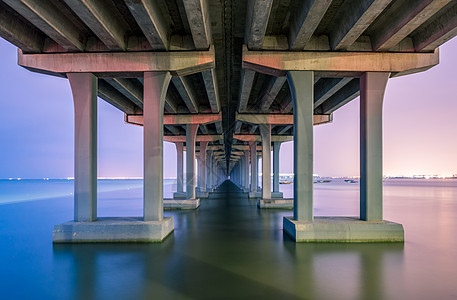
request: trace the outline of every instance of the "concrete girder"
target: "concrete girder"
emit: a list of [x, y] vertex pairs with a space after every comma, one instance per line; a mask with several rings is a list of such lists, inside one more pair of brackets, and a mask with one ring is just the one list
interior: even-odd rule
[[124, 78], [107, 78], [104, 80], [115, 88], [121, 93], [125, 96], [136, 105], [142, 109], [143, 109], [143, 91], [142, 86], [137, 80], [133, 80]]
[[[248, 142], [261, 142], [261, 136], [259, 135], [233, 135], [233, 138], [241, 141]], [[286, 142], [291, 141], [293, 140], [293, 136], [277, 135], [272, 135], [271, 137], [271, 141], [274, 142]]]
[[211, 43], [211, 26], [208, 5], [206, 0], [183, 0], [183, 2], [194, 43], [196, 50], [202, 50], [207, 49]]
[[83, 51], [85, 47], [85, 38], [80, 33], [77, 27], [63, 16], [58, 9], [50, 1], [30, 0], [5, 0], [3, 1], [42, 31], [44, 33], [68, 51]]
[[212, 113], [216, 113], [220, 112], [220, 101], [219, 97], [217, 80], [215, 68], [201, 72], [202, 75], [206, 90]]
[[171, 97], [167, 96], [167, 97], [165, 101], [164, 107], [169, 113], [173, 113], [174, 114], [178, 113], [178, 105], [175, 100]]
[[0, 2], [0, 36], [14, 45], [19, 48], [27, 52], [38, 52], [42, 51], [44, 45], [45, 37], [42, 33], [29, 26], [14, 16], [7, 5]]
[[353, 79], [350, 77], [345, 77], [341, 78], [322, 78], [315, 84], [314, 89], [314, 106], [315, 108], [322, 104], [325, 101], [339, 90], [349, 82]]
[[395, 46], [426, 21], [433, 15], [446, 5], [452, 1], [450, 0], [407, 0], [405, 1], [396, 1], [390, 6], [388, 11], [377, 20], [371, 36], [371, 40], [374, 51], [387, 51]]
[[284, 134], [294, 126], [292, 125], [287, 125], [285, 126], [280, 130], [276, 133], [280, 135]]
[[346, 2], [340, 7], [338, 16], [334, 23], [334, 30], [330, 33], [329, 37], [331, 48], [334, 50], [345, 50], [354, 43], [390, 3], [392, 0], [351, 0]]
[[199, 127], [203, 134], [206, 135], [208, 134], [208, 129], [206, 125], [200, 125]]
[[249, 49], [257, 50], [261, 49], [265, 35], [266, 30], [272, 6], [273, 0], [249, 0], [247, 10], [246, 31], [245, 35], [246, 43]]
[[138, 112], [139, 108], [134, 104], [130, 100], [109, 84], [104, 80], [99, 79], [98, 88], [98, 93], [99, 97], [103, 99], [126, 114], [134, 114]]
[[[217, 122], [222, 120], [222, 113], [216, 114], [198, 114], [192, 115], [194, 114], [180, 115], [164, 115], [163, 119], [164, 125], [168, 125], [199, 124], [209, 124]], [[135, 115], [131, 114], [127, 114], [125, 117], [125, 121], [132, 124], [141, 126], [143, 123], [143, 115], [139, 114]]]
[[241, 129], [242, 123], [243, 122], [237, 121], [235, 123], [234, 132], [235, 134], [239, 134]]
[[345, 104], [349, 102], [355, 98], [360, 94], [360, 78], [354, 78], [347, 84], [323, 103], [319, 107], [315, 108], [315, 112], [325, 114], [330, 114]]
[[173, 134], [176, 135], [176, 136], [181, 134], [181, 131], [176, 126], [170, 125], [165, 125], [163, 126]]
[[268, 111], [271, 105], [276, 98], [282, 87], [286, 81], [286, 77], [276, 77], [272, 78], [266, 91], [264, 95], [261, 100], [260, 109], [261, 112], [265, 112]]
[[254, 134], [256, 131], [258, 127], [257, 125], [252, 125], [249, 131], [249, 134]]
[[280, 111], [282, 113], [290, 113], [293, 109], [293, 105], [292, 100], [289, 94], [283, 101], [281, 104]]
[[432, 51], [440, 45], [444, 43], [452, 38], [457, 35], [457, 3], [454, 4], [444, 11], [440, 13], [438, 17], [433, 21], [425, 26], [420, 28], [419, 30], [413, 37], [414, 46], [416, 51]]
[[105, 45], [111, 50], [126, 50], [127, 46], [126, 39], [127, 41], [127, 33], [130, 29], [130, 27], [124, 19], [113, 3], [108, 4], [108, 2], [99, 0], [64, 0], [65, 2]]
[[[198, 142], [206, 142], [204, 141], [212, 142], [217, 141], [223, 139], [223, 136], [221, 135], [197, 135], [196, 140]], [[176, 143], [177, 142], [186, 142], [186, 137], [184, 136], [164, 136], [164, 141]], [[195, 124], [187, 124], [190, 125], [197, 125]]]
[[165, 16], [160, 8], [160, 5], [158, 1], [137, 0], [126, 0], [125, 2], [136, 21], [149, 43], [153, 50], [169, 50], [169, 37], [170, 39], [169, 25]]
[[173, 77], [172, 81], [177, 90], [184, 102], [190, 113], [198, 113], [199, 109], [199, 106], [194, 92], [188, 78], [180, 76], [175, 76], [177, 77]]
[[98, 77], [103, 77], [104, 74], [108, 74], [108, 77], [123, 77], [121, 76], [113, 76], [113, 74], [121, 75], [124, 73], [130, 74], [137, 73], [141, 76], [143, 72], [157, 71], [169, 71], [176, 76], [182, 76], [200, 72], [215, 67], [215, 58], [214, 49], [211, 47], [209, 51], [169, 52], [122, 52], [100, 53], [68, 53], [46, 54], [24, 54], [20, 49], [18, 52], [18, 64], [32, 71], [63, 77], [65, 73], [74, 73], [87, 72], [96, 73]]
[[248, 102], [253, 83], [255, 76], [255, 71], [252, 71], [248, 69], [243, 69], [241, 72], [241, 82], [240, 84], [241, 88], [239, 101], [238, 108], [238, 112], [242, 113], [246, 111]]
[[[236, 119], [239, 121], [251, 124], [255, 124], [257, 125], [261, 124], [280, 125], [293, 125], [293, 115], [279, 114], [236, 114]], [[314, 125], [326, 123], [331, 122], [332, 118], [329, 114], [320, 114], [318, 115], [314, 115]]]
[[[284, 75], [286, 71], [312, 71], [337, 72], [342, 77], [353, 77], [354, 72], [401, 72], [415, 70], [419, 70], [432, 67], [439, 63], [439, 50], [432, 53], [396, 53], [374, 52], [294, 52], [272, 51], [250, 51], [244, 45], [243, 52], [243, 68], [245, 68], [271, 75], [278, 76]], [[347, 72], [349, 76], [344, 76]]]
[[332, 2], [332, 0], [324, 0], [322, 1], [315, 0], [311, 1], [300, 1], [301, 5], [298, 9], [293, 16], [291, 20], [291, 24], [288, 36], [289, 48], [292, 50], [303, 50], [306, 45], [311, 38], [317, 27], [324, 16], [328, 8]]
[[216, 127], [216, 133], [218, 134], [222, 134], [222, 125], [221, 123], [223, 122], [219, 121], [221, 122], [216, 122], [214, 123]]

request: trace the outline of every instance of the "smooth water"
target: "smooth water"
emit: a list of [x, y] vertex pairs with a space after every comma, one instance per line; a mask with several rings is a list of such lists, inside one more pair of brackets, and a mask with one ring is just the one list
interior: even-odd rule
[[[0, 299], [258, 299], [457, 299], [457, 180], [389, 180], [384, 182], [384, 219], [402, 223], [405, 229], [405, 243], [359, 244], [296, 244], [282, 233], [282, 217], [292, 215], [290, 210], [258, 210], [255, 200], [249, 200], [230, 182], [225, 182], [209, 200], [202, 200], [200, 209], [193, 211], [165, 211], [165, 216], [174, 216], [175, 232], [161, 244], [75, 244], [52, 245], [52, 225], [73, 219], [72, 181], [0, 181], [0, 214]], [[98, 216], [142, 216], [142, 182], [133, 180], [99, 181]], [[359, 186], [338, 179], [331, 182], [315, 184], [315, 215], [358, 215]], [[293, 185], [280, 185], [285, 197], [291, 196]], [[170, 196], [175, 186], [170, 180], [165, 186], [165, 197]]]

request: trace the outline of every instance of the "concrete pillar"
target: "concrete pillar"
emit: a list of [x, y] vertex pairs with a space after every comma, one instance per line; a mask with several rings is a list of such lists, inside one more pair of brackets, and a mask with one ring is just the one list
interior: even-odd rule
[[287, 76], [292, 98], [294, 118], [293, 117], [294, 129], [294, 219], [298, 221], [314, 221], [313, 208], [313, 129], [314, 83], [314, 75], [313, 71], [288, 71]]
[[254, 141], [249, 143], [250, 153], [251, 173], [251, 187], [250, 191], [253, 192], [257, 192], [257, 180], [258, 176], [257, 165], [257, 142]]
[[206, 185], [207, 189], [210, 190], [212, 189], [212, 183], [213, 177], [212, 179], [213, 163], [213, 151], [211, 150], [207, 152], [207, 156], [206, 171], [206, 176], [207, 180]]
[[97, 104], [98, 80], [92, 73], [68, 73], [67, 76], [69, 80], [73, 96], [75, 121], [75, 142], [74, 175], [75, 179], [74, 184], [74, 222], [89, 221], [95, 221], [97, 218]]
[[279, 192], [279, 154], [280, 150], [281, 142], [273, 142], [273, 192]]
[[247, 189], [249, 189], [249, 151], [245, 151], [244, 154], [244, 181], [243, 186]]
[[186, 193], [187, 199], [196, 199], [195, 172], [195, 146], [196, 136], [198, 128], [198, 124], [187, 124], [186, 127]]
[[183, 192], [183, 143], [179, 142], [180, 143], [175, 143], [176, 148], [177, 152], [177, 192]]
[[390, 73], [370, 72], [365, 72], [360, 79], [360, 177], [360, 219], [368, 221], [379, 221], [383, 219], [382, 202], [382, 180], [383, 176], [382, 163], [382, 111], [383, 99], [386, 86]]
[[207, 157], [207, 153], [206, 151], [208, 144], [207, 140], [206, 142], [200, 142], [200, 159], [199, 178], [199, 189], [202, 193], [206, 191], [206, 175]]
[[271, 124], [260, 124], [259, 127], [261, 136], [262, 144], [262, 199], [271, 199]]
[[165, 99], [166, 94], [171, 77], [170, 72], [144, 72], [144, 105], [143, 110], [144, 130], [144, 204], [143, 211], [144, 221], [161, 221], [163, 218], [163, 115]]

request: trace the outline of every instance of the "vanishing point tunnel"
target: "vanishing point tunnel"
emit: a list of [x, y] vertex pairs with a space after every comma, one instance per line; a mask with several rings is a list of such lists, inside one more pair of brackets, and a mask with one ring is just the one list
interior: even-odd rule
[[[284, 218], [283, 230], [296, 241], [404, 241], [402, 225], [383, 220], [382, 208], [382, 107], [385, 88], [389, 78], [425, 71], [439, 63], [438, 46], [457, 35], [457, 2], [450, 0], [253, 0], [246, 1], [224, 0], [0, 0], [0, 36], [18, 47], [18, 64], [34, 72], [68, 78], [73, 93], [75, 129], [75, 167], [74, 220], [54, 226], [54, 242], [161, 241], [174, 231], [173, 219], [162, 216], [164, 208], [198, 209], [201, 199], [209, 196], [228, 177], [249, 197], [258, 199], [258, 209], [281, 207], [293, 208], [292, 216]], [[356, 218], [314, 218], [313, 211], [313, 126], [332, 122], [332, 112], [360, 95], [360, 216]], [[144, 127], [144, 201], [142, 218], [97, 218], [97, 96], [125, 113], [125, 123]], [[279, 191], [279, 148], [284, 141], [294, 141], [294, 199], [284, 199]], [[163, 198], [163, 141], [175, 142], [177, 151], [177, 190], [172, 200]], [[183, 182], [183, 151], [186, 155], [186, 182]], [[263, 175], [261, 183], [256, 181], [260, 169]], [[258, 156], [262, 156], [262, 166], [258, 166]], [[273, 174], [273, 192], [269, 186]], [[273, 173], [270, 167], [273, 152]]]

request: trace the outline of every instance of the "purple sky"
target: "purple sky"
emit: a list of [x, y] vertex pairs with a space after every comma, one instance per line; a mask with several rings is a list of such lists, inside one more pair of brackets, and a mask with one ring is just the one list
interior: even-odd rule
[[[63, 178], [73, 176], [73, 106], [70, 88], [67, 80], [30, 72], [17, 65], [16, 48], [0, 37], [0, 178], [18, 177], [25, 178]], [[438, 174], [442, 175], [457, 174], [457, 120], [454, 116], [457, 110], [457, 39], [453, 39], [440, 48], [440, 65], [426, 72], [389, 80], [384, 103], [384, 175]], [[335, 112], [333, 123], [315, 127], [315, 160], [314, 173], [324, 176], [350, 176], [359, 174], [359, 103], [358, 98]], [[122, 113], [102, 100], [99, 100], [99, 141], [98, 172], [100, 177], [142, 177], [142, 128], [124, 124]], [[164, 143], [164, 177], [174, 177], [176, 173], [176, 153], [174, 144]], [[289, 142], [282, 145], [281, 152], [280, 173], [293, 173], [292, 151], [294, 146]]]

